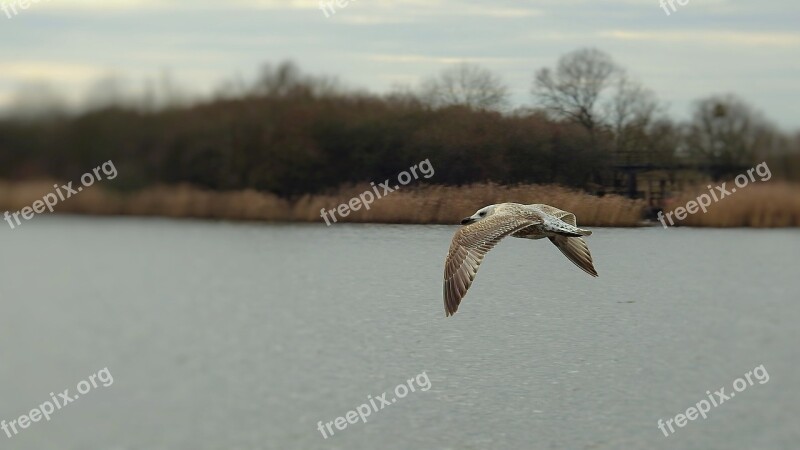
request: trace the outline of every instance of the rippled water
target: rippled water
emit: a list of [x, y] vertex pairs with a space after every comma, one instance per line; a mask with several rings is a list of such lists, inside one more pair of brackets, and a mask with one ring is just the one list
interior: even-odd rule
[[[593, 279], [570, 264], [549, 242], [507, 239], [488, 255], [458, 314], [445, 319], [440, 295], [443, 262], [454, 226], [280, 225], [41, 216], [17, 229], [0, 231], [2, 282], [0, 289], [0, 419], [14, 420], [68, 387], [73, 393], [78, 382], [107, 366], [114, 384], [93, 390], [10, 439], [0, 432], [2, 449], [411, 449], [559, 449], [681, 448], [686, 449], [788, 449], [797, 447], [800, 410], [800, 280], [797, 261], [800, 233], [793, 230], [598, 229], [588, 240], [601, 278]], [[657, 420], [674, 417], [722, 386], [730, 393], [732, 382], [762, 363], [771, 379], [752, 386], [666, 438], [657, 427]], [[431, 390], [414, 392], [325, 440], [316, 428], [423, 372], [430, 378]]]

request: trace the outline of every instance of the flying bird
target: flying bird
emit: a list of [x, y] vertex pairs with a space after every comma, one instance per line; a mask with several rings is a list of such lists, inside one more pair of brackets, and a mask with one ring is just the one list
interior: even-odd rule
[[471, 285], [485, 254], [506, 236], [529, 239], [541, 239], [546, 237], [571, 261], [580, 268], [594, 277], [598, 276], [593, 264], [591, 255], [583, 236], [590, 236], [592, 232], [577, 227], [575, 214], [544, 204], [523, 205], [516, 203], [501, 203], [487, 206], [461, 221], [462, 227], [457, 230], [453, 238], [445, 263], [443, 293], [446, 316], [455, 314], [462, 299]]

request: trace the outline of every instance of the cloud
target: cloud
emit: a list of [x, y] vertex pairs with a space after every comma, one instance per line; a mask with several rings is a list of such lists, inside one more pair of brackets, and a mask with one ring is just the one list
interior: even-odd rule
[[80, 82], [84, 82], [95, 79], [104, 72], [103, 68], [95, 65], [80, 64], [74, 63], [64, 63], [40, 61], [18, 61], [14, 62], [0, 62], [0, 72], [7, 78], [22, 80], [26, 81], [57, 80], [65, 83]]
[[181, 84], [197, 92], [211, 92], [219, 82], [237, 74], [252, 77], [263, 63], [290, 59], [310, 73], [336, 76], [353, 86], [381, 92], [395, 82], [408, 83], [434, 74], [447, 65], [463, 62], [480, 63], [507, 80], [519, 103], [529, 104], [530, 77], [538, 68], [555, 65], [559, 56], [581, 47], [597, 47], [607, 52], [680, 111], [688, 111], [691, 100], [718, 88], [761, 101], [762, 110], [792, 127], [800, 124], [796, 110], [800, 64], [794, 56], [800, 46], [800, 32], [796, 25], [800, 4], [790, 0], [750, 3], [727, 0], [690, 1], [677, 15], [666, 17], [656, 1], [627, 0], [352, 0], [327, 20], [315, 0], [43, 0], [0, 26], [0, 74], [0, 105], [21, 82], [42, 80], [65, 91], [80, 92], [109, 72], [140, 83], [167, 69]]
[[433, 64], [447, 64], [470, 63], [485, 63], [508, 62], [517, 60], [513, 58], [485, 57], [446, 57], [412, 54], [368, 54], [362, 56], [371, 61], [390, 63], [400, 63], [405, 64], [410, 63]]
[[638, 31], [613, 30], [600, 32], [600, 36], [614, 39], [632, 41], [647, 41], [667, 43], [676, 43], [702, 45], [707, 44], [739, 46], [761, 46], [784, 47], [794, 47], [800, 45], [800, 33], [776, 32], [752, 32], [730, 31], [699, 31], [695, 30], [677, 31]]

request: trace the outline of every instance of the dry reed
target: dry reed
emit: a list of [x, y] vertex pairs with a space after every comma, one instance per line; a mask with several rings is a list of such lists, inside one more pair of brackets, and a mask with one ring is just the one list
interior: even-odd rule
[[[701, 211], [689, 215], [682, 221], [676, 221], [676, 225], [703, 227], [750, 227], [759, 228], [796, 227], [800, 226], [800, 185], [783, 182], [763, 182], [748, 185], [710, 205], [705, 214]], [[709, 192], [704, 184], [691, 189], [677, 197], [664, 212], [672, 211], [678, 207], [685, 207], [688, 201], [696, 201], [698, 196]], [[728, 182], [727, 190], [731, 189], [732, 182]]]
[[[505, 202], [546, 203], [575, 213], [582, 226], [635, 226], [640, 224], [645, 202], [611, 195], [599, 197], [558, 186], [529, 185], [507, 186], [486, 183], [458, 187], [433, 185], [404, 188], [375, 201], [369, 210], [361, 208], [338, 222], [406, 223], [413, 224], [455, 224], [463, 217], [488, 204]], [[251, 190], [222, 192], [209, 191], [185, 185], [151, 187], [137, 192], [124, 194], [110, 192], [97, 185], [57, 205], [57, 212], [105, 215], [161, 216], [179, 218], [313, 222], [324, 223], [320, 216], [320, 209], [332, 210], [371, 187], [365, 184], [345, 187], [332, 194], [306, 195], [291, 201], [270, 194]], [[751, 185], [720, 201], [712, 204], [707, 213], [690, 215], [681, 225], [713, 227], [800, 227], [800, 185], [772, 182]], [[0, 183], [0, 211], [18, 211], [54, 189], [51, 181], [32, 182]], [[681, 206], [708, 190], [701, 188], [679, 196], [672, 206]]]

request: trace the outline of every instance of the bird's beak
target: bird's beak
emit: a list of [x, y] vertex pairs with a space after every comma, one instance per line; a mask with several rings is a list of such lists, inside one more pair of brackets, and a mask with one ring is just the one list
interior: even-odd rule
[[466, 225], [474, 222], [474, 219], [471, 217], [467, 217], [463, 219], [462, 218], [461, 223], [462, 225]]

